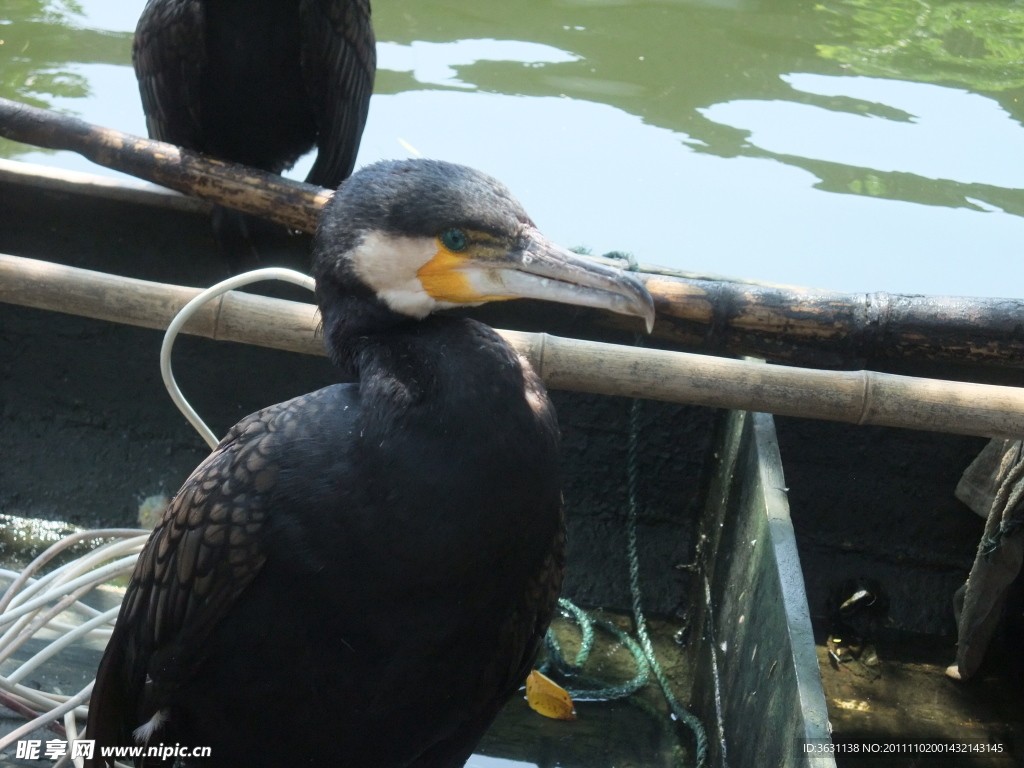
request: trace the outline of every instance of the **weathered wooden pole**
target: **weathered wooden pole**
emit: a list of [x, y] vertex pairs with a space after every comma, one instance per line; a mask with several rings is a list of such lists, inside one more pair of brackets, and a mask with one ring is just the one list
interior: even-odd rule
[[75, 117], [0, 98], [0, 137], [51, 149], [73, 151], [98, 164], [171, 188], [188, 195], [199, 196], [221, 205], [263, 217], [300, 231], [314, 232], [323, 205], [333, 195], [333, 191], [237, 164], [224, 162], [168, 143], [156, 141], [93, 125]]

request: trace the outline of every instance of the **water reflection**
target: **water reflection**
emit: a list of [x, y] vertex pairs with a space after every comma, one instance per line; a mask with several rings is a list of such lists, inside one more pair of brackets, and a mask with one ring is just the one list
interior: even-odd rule
[[[1024, 188], [1024, 163], [1006, 163], [1006, 155], [1024, 157], [1024, 130], [995, 100], [960, 89], [888, 79], [861, 77], [834, 77], [800, 73], [782, 77], [797, 91], [829, 97], [843, 96], [860, 103], [860, 112], [838, 111], [821, 106], [788, 101], [739, 100], [721, 103], [700, 111], [711, 120], [750, 131], [749, 143], [774, 153], [820, 159], [879, 171], [912, 173], [932, 179]], [[884, 105], [899, 113], [899, 118], [870, 113], [871, 105]]]
[[819, 6], [818, 10], [830, 16], [830, 26], [836, 37], [847, 43], [818, 45], [818, 51], [823, 57], [842, 62], [857, 73], [931, 82], [956, 82], [980, 90], [1024, 89], [1024, 8], [1018, 3], [983, 2], [929, 2], [925, 0], [842, 0], [836, 3]]
[[579, 56], [542, 44], [511, 40], [477, 39], [465, 39], [447, 43], [415, 41], [408, 45], [390, 42], [380, 42], [377, 47], [379, 71], [410, 72], [417, 83], [469, 89], [475, 89], [477, 85], [458, 79], [456, 67], [475, 64], [482, 61], [503, 62], [517, 62], [525, 65], [538, 66], [548, 63], [562, 63], [579, 60]]
[[[84, 28], [85, 12], [81, 4], [72, 0], [8, 0], [0, 10], [0, 96], [17, 100], [41, 107], [54, 107], [57, 99], [68, 99], [80, 104], [94, 95], [91, 79], [73, 62], [107, 63], [121, 65], [130, 63], [131, 35]], [[24, 156], [25, 146], [0, 139], [0, 157]], [[55, 153], [39, 151], [38, 156], [43, 159]]]
[[[964, 275], [960, 263], [969, 252], [974, 266], [999, 262], [1013, 238], [1024, 237], [1024, 219], [1001, 212], [987, 213], [975, 208], [954, 210], [868, 196], [821, 194], [819, 174], [767, 156], [723, 158], [690, 147], [686, 135], [646, 124], [642, 119], [606, 105], [568, 98], [511, 97], [485, 93], [412, 91], [375, 98], [358, 162], [417, 153], [474, 165], [505, 180], [547, 234], [564, 244], [587, 246], [598, 252], [615, 249], [632, 250], [644, 260], [766, 280], [857, 290], [884, 289], [941, 293], [979, 293], [986, 289], [1024, 294], [1020, 270], [1001, 275], [998, 282], [982, 268]], [[409, 115], [458, 115], [458, 120], [409, 120]], [[902, 253], [926, 258], [897, 258]]]
[[[568, 245], [632, 251], [645, 262], [781, 282], [857, 290], [1024, 295], [1015, 253], [1024, 233], [1024, 140], [1020, 54], [1024, 39], [1024, 13], [1014, 1], [927, 4], [919, 0], [830, 0], [827, 9], [802, 0], [773, 0], [727, 7], [685, 2], [474, 1], [390, 0], [374, 5], [381, 68], [359, 163], [417, 153], [476, 165], [505, 179], [547, 231]], [[12, 0], [0, 9], [0, 94], [73, 111], [92, 121], [140, 134], [145, 126], [130, 65], [130, 33], [145, 0]], [[0, 152], [87, 171], [97, 169], [67, 152], [51, 156], [0, 142]], [[290, 175], [302, 177], [313, 160], [307, 157]], [[972, 274], [964, 275], [964, 254], [971, 254]]]
[[137, 21], [145, 5], [147, 0], [74, 0], [74, 4], [78, 9], [82, 17], [82, 23], [95, 29], [111, 31], [134, 33]]
[[71, 0], [8, 0], [0, 11], [0, 96], [16, 99], [39, 106], [49, 106], [49, 97], [85, 98], [91, 95], [89, 80], [70, 66], [68, 62], [130, 64], [131, 35], [85, 28], [79, 25], [85, 18], [81, 5]]

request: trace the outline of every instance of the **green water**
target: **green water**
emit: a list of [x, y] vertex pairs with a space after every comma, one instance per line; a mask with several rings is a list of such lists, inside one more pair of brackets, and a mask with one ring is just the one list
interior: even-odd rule
[[[1024, 6], [1019, 0], [822, 0], [706, 0], [380, 0], [373, 6], [381, 66], [359, 163], [416, 153], [468, 163], [500, 176], [522, 200], [542, 229], [567, 246], [630, 250], [644, 263], [839, 290], [1024, 296], [1019, 247], [1024, 237]], [[77, 113], [92, 121], [143, 134], [144, 124], [130, 63], [131, 31], [144, 0], [4, 0], [0, 7], [0, 94]], [[2, 155], [82, 170], [93, 167], [72, 155], [42, 153], [3, 143]], [[307, 157], [293, 173], [302, 176], [312, 161]]]

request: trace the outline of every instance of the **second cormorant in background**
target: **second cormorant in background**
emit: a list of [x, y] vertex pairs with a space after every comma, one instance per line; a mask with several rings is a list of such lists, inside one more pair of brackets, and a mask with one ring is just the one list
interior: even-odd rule
[[[371, 24], [369, 0], [149, 0], [138, 22], [132, 54], [150, 137], [225, 159], [280, 174], [315, 145], [319, 153], [307, 181], [335, 189], [352, 171], [366, 119], [376, 68], [375, 41]], [[217, 208], [214, 222], [220, 239], [237, 269], [245, 265], [238, 252], [259, 237], [248, 229], [272, 230], [255, 218]]]
[[88, 737], [97, 741], [95, 766], [104, 746], [140, 743], [211, 747], [210, 760], [182, 759], [182, 765], [236, 766], [249, 768], [336, 765], [364, 768], [454, 768], [461, 765], [532, 666], [559, 595], [565, 557], [557, 424], [544, 387], [532, 369], [496, 332], [473, 320], [436, 312], [442, 309], [522, 296], [604, 308], [654, 321], [653, 300], [635, 276], [576, 256], [546, 240], [504, 186], [480, 172], [435, 160], [378, 163], [355, 174], [326, 207], [314, 244], [314, 270], [326, 344], [333, 361], [357, 382], [332, 386], [255, 413], [236, 425], [180, 489], [140, 556], [100, 669], [89, 710]]

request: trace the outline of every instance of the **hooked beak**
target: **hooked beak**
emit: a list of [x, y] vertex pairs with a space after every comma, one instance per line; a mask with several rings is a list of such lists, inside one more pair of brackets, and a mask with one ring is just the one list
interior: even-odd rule
[[[533, 227], [524, 230], [514, 248], [483, 258], [468, 257], [447, 267], [462, 274], [464, 281], [459, 303], [482, 302], [514, 298], [529, 298], [603, 309], [643, 318], [648, 334], [652, 330], [655, 317], [654, 303], [643, 282], [634, 274], [584, 258], [550, 241]], [[443, 301], [452, 299], [431, 292], [434, 298]], [[420, 271], [421, 280], [426, 276]]]

